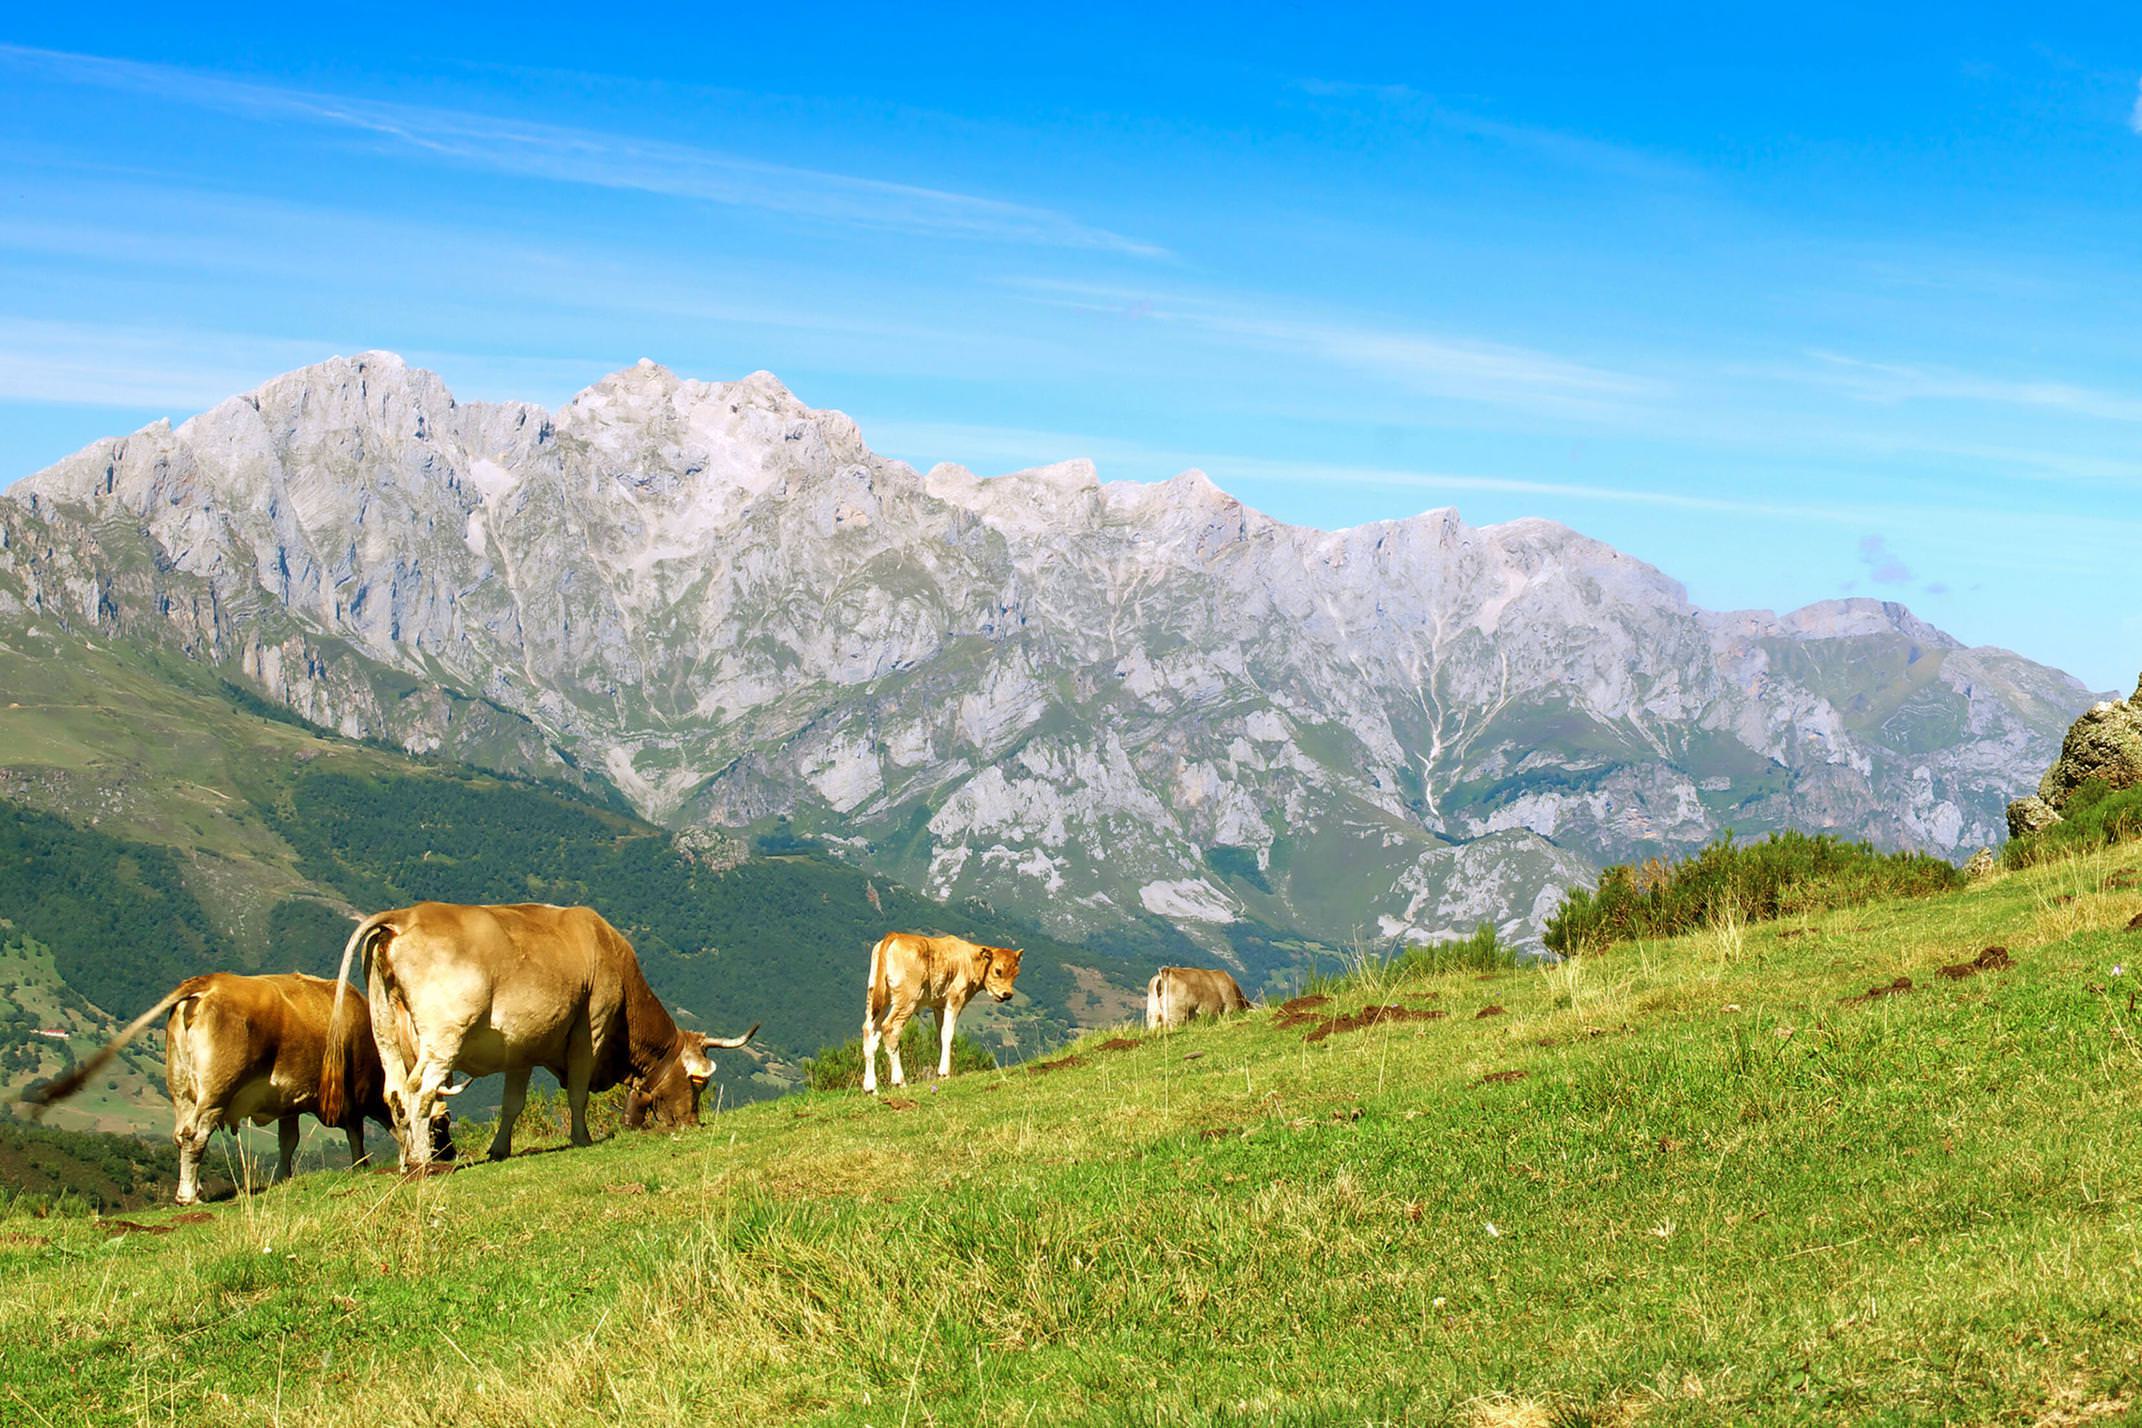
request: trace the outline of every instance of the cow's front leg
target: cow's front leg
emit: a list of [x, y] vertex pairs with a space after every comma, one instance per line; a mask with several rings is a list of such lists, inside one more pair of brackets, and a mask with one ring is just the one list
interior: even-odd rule
[[362, 1165], [366, 1159], [363, 1124], [362, 1117], [345, 1130], [350, 1156], [350, 1163], [353, 1170]]
[[488, 1150], [489, 1159], [497, 1161], [510, 1157], [513, 1129], [523, 1109], [532, 1068], [524, 1066], [506, 1071], [500, 1111], [499, 1127]]
[[591, 1034], [577, 1031], [567, 1045], [566, 1073], [563, 1079], [569, 1105], [571, 1128], [571, 1144], [584, 1147], [593, 1144], [587, 1123], [586, 1112], [594, 1070], [596, 1055]]
[[287, 1181], [292, 1177], [300, 1136], [299, 1116], [293, 1113], [282, 1116], [278, 1122], [278, 1141], [279, 1159], [277, 1181]]
[[405, 1095], [402, 1110], [405, 1124], [400, 1128], [404, 1138], [403, 1168], [421, 1172], [428, 1171], [435, 1155], [430, 1124], [445, 1102], [444, 1088], [451, 1076], [453, 1055], [459, 1051], [458, 1040], [451, 1055], [425, 1055]]
[[940, 1053], [938, 1075], [940, 1079], [949, 1077], [952, 1070], [953, 1045], [961, 1003], [949, 998], [939, 1010], [939, 1025]]

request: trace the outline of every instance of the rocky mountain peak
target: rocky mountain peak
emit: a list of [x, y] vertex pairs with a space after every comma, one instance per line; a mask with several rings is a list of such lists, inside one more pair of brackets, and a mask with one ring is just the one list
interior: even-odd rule
[[1820, 601], [1779, 616], [1778, 624], [1794, 634], [1807, 639], [1828, 639], [1891, 633], [1900, 634], [1920, 644], [1937, 649], [1962, 649], [1961, 642], [1911, 613], [1903, 604], [1860, 597]]
[[[270, 697], [345, 732], [515, 763], [514, 770], [607, 780], [653, 818], [737, 829], [785, 816], [869, 865], [945, 898], [979, 895], [1090, 933], [1161, 917], [1225, 956], [1247, 919], [1317, 937], [1435, 935], [1488, 916], [1528, 936], [1560, 891], [1604, 861], [1683, 851], [1716, 835], [1792, 824], [1951, 852], [1994, 841], [2007, 797], [2034, 779], [2089, 696], [2068, 678], [1999, 651], [1967, 650], [1899, 605], [1832, 600], [1789, 614], [1704, 612], [1663, 572], [1560, 524], [1532, 519], [1469, 528], [1451, 508], [1325, 533], [1254, 512], [1194, 469], [1161, 483], [1103, 482], [1092, 461], [1066, 461], [990, 478], [947, 464], [923, 474], [872, 452], [846, 415], [808, 407], [769, 373], [706, 383], [644, 361], [597, 381], [554, 413], [526, 403], [457, 403], [438, 377], [380, 352], [291, 372], [185, 423], [93, 445], [0, 498], [8, 529], [49, 533], [0, 548], [0, 588], [39, 615], [157, 630]], [[525, 725], [525, 737], [478, 736], [453, 710], [479, 707]]]

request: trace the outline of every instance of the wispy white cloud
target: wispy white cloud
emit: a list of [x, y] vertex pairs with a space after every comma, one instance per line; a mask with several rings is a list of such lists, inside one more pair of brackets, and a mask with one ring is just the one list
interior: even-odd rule
[[1631, 401], [1664, 395], [1665, 387], [1653, 379], [1606, 369], [1531, 348], [1450, 335], [1397, 330], [1320, 317], [1261, 312], [1248, 301], [1183, 293], [1163, 293], [1057, 280], [1027, 280], [1012, 284], [1036, 302], [1139, 322], [1165, 324], [1234, 346], [1250, 345], [1391, 381], [1422, 395], [1579, 415], [1597, 415]]
[[2130, 127], [2137, 135], [2142, 135], [2142, 82], [2138, 82], [2138, 94], [2130, 111], [2129, 120]]
[[1700, 172], [1684, 163], [1638, 148], [1551, 127], [1499, 119], [1446, 105], [1410, 85], [1309, 78], [1295, 81], [1292, 87], [1315, 98], [1376, 107], [1413, 124], [1483, 140], [1562, 166], [1631, 181], [1682, 186], [1701, 177]]
[[296, 122], [351, 131], [433, 159], [553, 181], [644, 192], [840, 225], [1017, 245], [1092, 250], [1152, 258], [1166, 255], [1161, 246], [1084, 223], [1052, 209], [888, 180], [775, 164], [717, 150], [655, 139], [495, 117], [478, 113], [348, 98], [240, 81], [171, 66], [0, 45], [0, 65], [71, 83], [132, 92], [252, 120]]
[[1889, 404], [1917, 401], [1963, 401], [2052, 410], [2076, 416], [2125, 423], [2142, 422], [2142, 398], [2050, 380], [2020, 380], [1987, 376], [1950, 369], [1875, 362], [1820, 350], [1807, 354], [1819, 364], [1817, 370], [1796, 374], [1803, 380], [1840, 389], [1864, 400]]
[[288, 339], [199, 332], [182, 333], [145, 327], [0, 318], [0, 399], [157, 410], [177, 416], [200, 411], [282, 372], [329, 355], [334, 349], [327, 344]]

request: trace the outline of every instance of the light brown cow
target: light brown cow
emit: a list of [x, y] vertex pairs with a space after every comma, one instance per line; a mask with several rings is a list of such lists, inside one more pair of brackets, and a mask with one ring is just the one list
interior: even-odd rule
[[[573, 1144], [588, 1145], [586, 1106], [589, 1094], [626, 1082], [632, 1087], [627, 1119], [636, 1126], [652, 1118], [696, 1125], [700, 1091], [715, 1070], [708, 1049], [742, 1047], [759, 1028], [729, 1039], [681, 1030], [648, 986], [629, 941], [591, 908], [534, 904], [469, 906], [429, 902], [368, 917], [349, 938], [342, 965], [361, 957], [388, 1105], [406, 1169], [423, 1169], [431, 1156], [424, 1138], [412, 1145], [407, 1127], [433, 1114], [451, 1072], [505, 1075], [499, 1127], [488, 1154], [505, 1159], [533, 1068], [551, 1070], [568, 1093]], [[331, 1110], [339, 1106], [333, 1049], [356, 1025], [341, 1018], [339, 996], [327, 1069], [322, 1076], [322, 1102]]]
[[1250, 1003], [1230, 973], [1219, 969], [1163, 967], [1148, 981], [1145, 1024], [1148, 1029], [1179, 1027], [1195, 1016], [1216, 1017], [1247, 1010]]
[[976, 993], [985, 991], [1001, 1003], [1011, 999], [1023, 950], [981, 946], [957, 937], [894, 933], [882, 938], [872, 949], [863, 1032], [863, 1090], [876, 1093], [876, 1054], [881, 1041], [885, 1046], [894, 1087], [906, 1084], [898, 1045], [903, 1028], [920, 1006], [936, 1009], [941, 1047], [938, 1077], [950, 1076], [953, 1039], [960, 1010]]
[[[364, 1033], [347, 1042], [341, 1074], [349, 1093], [333, 1115], [322, 1111], [319, 1087], [336, 984], [301, 974], [254, 976], [219, 973], [190, 978], [123, 1029], [113, 1041], [68, 1073], [24, 1098], [41, 1108], [78, 1091], [157, 1018], [167, 1013], [166, 1081], [176, 1114], [174, 1136], [180, 1164], [177, 1204], [193, 1204], [199, 1194], [199, 1165], [208, 1142], [219, 1126], [235, 1130], [246, 1121], [278, 1124], [280, 1178], [289, 1178], [299, 1138], [299, 1116], [309, 1114], [346, 1132], [353, 1167], [364, 1160], [363, 1121], [368, 1118], [390, 1125], [379, 1063], [361, 1006], [352, 1024]], [[435, 1144], [446, 1132], [443, 1115], [432, 1125]]]

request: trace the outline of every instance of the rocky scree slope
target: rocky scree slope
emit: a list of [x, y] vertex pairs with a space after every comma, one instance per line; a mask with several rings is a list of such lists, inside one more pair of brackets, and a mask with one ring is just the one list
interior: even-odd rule
[[188, 421], [102, 442], [15, 485], [0, 502], [0, 596], [17, 614], [171, 644], [341, 733], [612, 787], [642, 813], [670, 824], [761, 828], [778, 819], [939, 898], [981, 896], [1080, 936], [1157, 918], [1240, 955], [1262, 928], [1329, 940], [1434, 936], [1489, 918], [1523, 939], [1601, 863], [1688, 850], [1723, 829], [1826, 828], [1951, 855], [1994, 839], [2007, 792], [2043, 768], [2089, 693], [2069, 677], [2000, 650], [1966, 648], [1894, 604], [1835, 600], [1789, 614], [1703, 611], [1654, 568], [1546, 520], [1471, 528], [1449, 509], [1327, 533], [1270, 520], [1191, 471], [1163, 484], [1103, 483], [1083, 460], [987, 479], [950, 464], [924, 472], [873, 454], [847, 416], [808, 408], [765, 372], [726, 384], [685, 380], [648, 361], [603, 379], [561, 408], [456, 401], [436, 376], [376, 352], [295, 371]]

